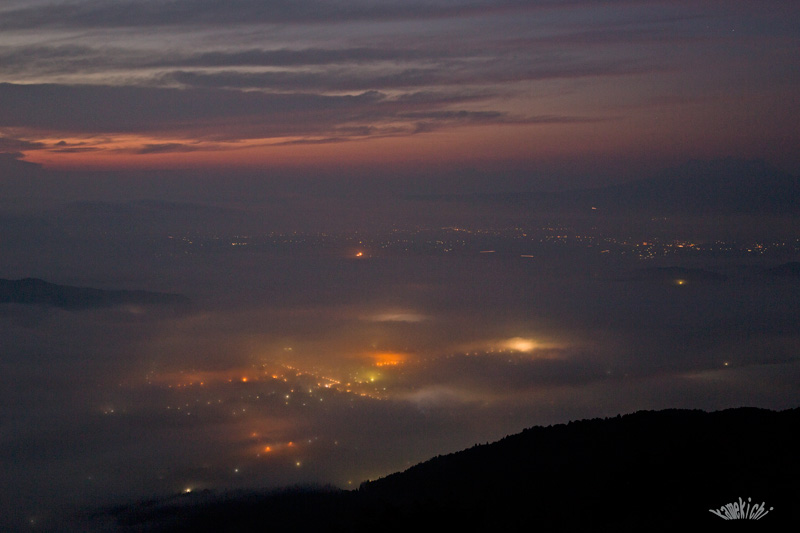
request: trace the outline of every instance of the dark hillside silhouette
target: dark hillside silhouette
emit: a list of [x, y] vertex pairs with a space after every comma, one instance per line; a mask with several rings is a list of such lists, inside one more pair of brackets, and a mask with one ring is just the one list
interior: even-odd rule
[[152, 306], [168, 306], [178, 309], [183, 309], [189, 306], [190, 300], [183, 295], [143, 291], [109, 290], [69, 286], [54, 284], [35, 278], [27, 278], [19, 280], [0, 279], [0, 303], [34, 304], [75, 310], [82, 309], [99, 308], [129, 305]]
[[270, 494], [231, 495], [215, 498], [205, 494], [194, 506], [190, 502], [153, 504], [115, 511], [119, 524], [140, 530], [175, 531], [410, 531], [424, 524], [446, 531], [646, 531], [692, 525], [705, 530], [732, 525], [709, 511], [741, 499], [766, 507], [760, 525], [782, 526], [797, 525], [798, 478], [800, 469], [797, 452], [800, 439], [794, 431], [800, 426], [800, 408], [779, 412], [750, 408], [740, 408], [711, 413], [685, 410], [645, 411], [613, 418], [586, 420], [545, 427], [535, 427], [496, 442], [432, 459], [402, 472], [362, 484], [358, 491], [343, 491], [332, 488], [282, 491]]

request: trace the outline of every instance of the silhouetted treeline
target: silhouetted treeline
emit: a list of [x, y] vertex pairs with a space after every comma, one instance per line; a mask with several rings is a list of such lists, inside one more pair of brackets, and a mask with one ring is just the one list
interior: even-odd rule
[[780, 412], [751, 408], [740, 408], [711, 413], [685, 410], [645, 411], [613, 418], [587, 420], [545, 427], [535, 427], [495, 442], [433, 459], [385, 478], [363, 483], [357, 491], [344, 491], [333, 488], [293, 490], [243, 496], [204, 497], [197, 505], [160, 503], [116, 511], [118, 524], [139, 530], [172, 531], [411, 531], [427, 525], [446, 531], [649, 531], [692, 525], [706, 530], [731, 524], [708, 511], [742, 499], [757, 505], [764, 501], [767, 513], [758, 525], [796, 526], [800, 475], [799, 446], [800, 408]]

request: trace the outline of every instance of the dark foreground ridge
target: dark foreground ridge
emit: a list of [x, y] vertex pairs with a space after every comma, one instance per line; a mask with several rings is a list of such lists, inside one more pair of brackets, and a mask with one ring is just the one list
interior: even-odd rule
[[178, 309], [186, 309], [190, 304], [190, 300], [184, 295], [143, 291], [109, 290], [53, 284], [36, 278], [27, 278], [18, 280], [0, 279], [0, 303], [9, 303], [42, 305], [74, 310], [132, 305], [141, 306], [166, 306]]
[[709, 511], [742, 500], [751, 507], [764, 503], [764, 515], [756, 524], [772, 530], [800, 524], [798, 517], [800, 462], [797, 457], [800, 441], [795, 429], [800, 426], [800, 408], [777, 412], [751, 407], [708, 413], [697, 410], [643, 411], [613, 418], [586, 420], [545, 427], [535, 427], [493, 443], [434, 458], [400, 473], [362, 484], [356, 492], [329, 488], [290, 489], [264, 494], [197, 495], [195, 500], [153, 502], [112, 512], [121, 530], [152, 531], [414, 531], [425, 525], [443, 531], [658, 531], [691, 525], [707, 531], [757, 522], [749, 520], [727, 521]]

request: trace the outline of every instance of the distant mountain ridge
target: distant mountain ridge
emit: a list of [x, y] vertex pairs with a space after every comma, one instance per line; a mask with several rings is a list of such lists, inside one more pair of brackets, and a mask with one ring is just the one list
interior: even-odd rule
[[767, 269], [766, 273], [774, 277], [800, 277], [800, 262], [790, 262], [768, 269]]
[[[618, 281], [634, 281], [651, 282], [674, 285], [683, 285], [689, 283], [719, 283], [728, 281], [729, 276], [712, 271], [696, 268], [690, 268], [675, 266], [667, 267], [650, 267], [640, 268], [611, 279]], [[779, 279], [790, 280], [800, 278], [800, 262], [792, 261], [772, 267], [754, 267], [738, 275], [750, 280], [757, 279]]]
[[709, 161], [692, 161], [662, 172], [657, 177], [603, 187], [550, 192], [524, 192], [479, 194], [460, 196], [437, 195], [439, 199], [454, 199], [469, 200], [480, 203], [498, 202], [539, 210], [550, 209], [583, 212], [594, 210], [609, 213], [630, 213], [634, 212], [684, 214], [800, 214], [800, 176], [795, 176], [776, 169], [762, 160], [748, 160], [728, 158]]
[[714, 272], [702, 269], [678, 267], [650, 267], [637, 270], [623, 277], [619, 278], [620, 280], [666, 282], [672, 284], [683, 284], [687, 282], [721, 282], [727, 280], [727, 276]]
[[615, 208], [634, 208], [645, 207], [649, 209], [668, 210], [680, 213], [702, 213], [706, 211], [728, 213], [800, 213], [800, 177], [790, 175], [772, 167], [762, 160], [745, 160], [728, 158], [714, 161], [692, 161], [664, 172], [657, 178], [632, 182], [595, 191], [597, 203], [604, 207]]
[[17, 280], [0, 279], [0, 303], [9, 303], [42, 305], [74, 310], [128, 305], [151, 306], [169, 306], [179, 308], [184, 308], [190, 305], [190, 300], [185, 295], [134, 290], [109, 290], [53, 284], [37, 278], [26, 278]]
[[779, 412], [754, 408], [739, 408], [709, 413], [697, 410], [642, 411], [612, 418], [584, 420], [544, 427], [534, 427], [494, 442], [432, 459], [395, 474], [362, 484], [356, 492], [331, 488], [290, 490], [216, 498], [209, 494], [199, 495], [195, 505], [189, 500], [114, 510], [119, 525], [138, 531], [304, 531], [411, 531], [423, 524], [440, 531], [670, 531], [690, 524], [706, 531], [731, 524], [709, 511], [748, 498], [768, 512], [759, 526], [783, 527], [800, 524], [796, 503], [800, 500], [798, 447], [800, 440], [795, 428], [800, 427], [800, 407]]

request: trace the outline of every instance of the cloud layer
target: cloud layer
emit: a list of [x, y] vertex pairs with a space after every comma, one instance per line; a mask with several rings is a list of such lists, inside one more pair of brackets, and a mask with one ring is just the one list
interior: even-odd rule
[[[72, 167], [101, 154], [110, 165], [117, 153], [121, 166], [133, 156], [160, 157], [173, 151], [206, 163], [225, 150], [272, 145], [272, 152], [250, 149], [248, 157], [267, 162], [277, 147], [318, 158], [323, 144], [448, 133], [469, 157], [493, 157], [503, 145], [504, 156], [518, 160], [597, 153], [630, 158], [649, 150], [662, 157], [674, 152], [687, 156], [752, 152], [751, 156], [791, 159], [789, 152], [768, 140], [793, 138], [788, 128], [796, 106], [777, 116], [768, 104], [798, 84], [788, 51], [796, 48], [798, 33], [784, 21], [793, 8], [785, 3], [768, 13], [738, 2], [722, 13], [711, 3], [592, 3], [447, 1], [435, 2], [260, 2], [241, 0], [224, 4], [195, 0], [109, 2], [97, 1], [9, 3], [2, 9], [0, 47], [0, 136], [8, 140], [2, 150], [48, 164], [71, 161]], [[422, 159], [456, 157], [453, 142]], [[56, 145], [62, 140], [73, 145], [88, 142], [79, 150]], [[357, 157], [375, 157], [381, 150], [376, 146]], [[732, 127], [747, 132], [741, 137], [730, 136]], [[418, 141], [413, 150], [424, 153], [425, 141]], [[755, 123], [745, 109], [759, 109]], [[510, 143], [499, 140], [497, 133], [515, 139]], [[245, 143], [222, 147], [220, 141]]]

